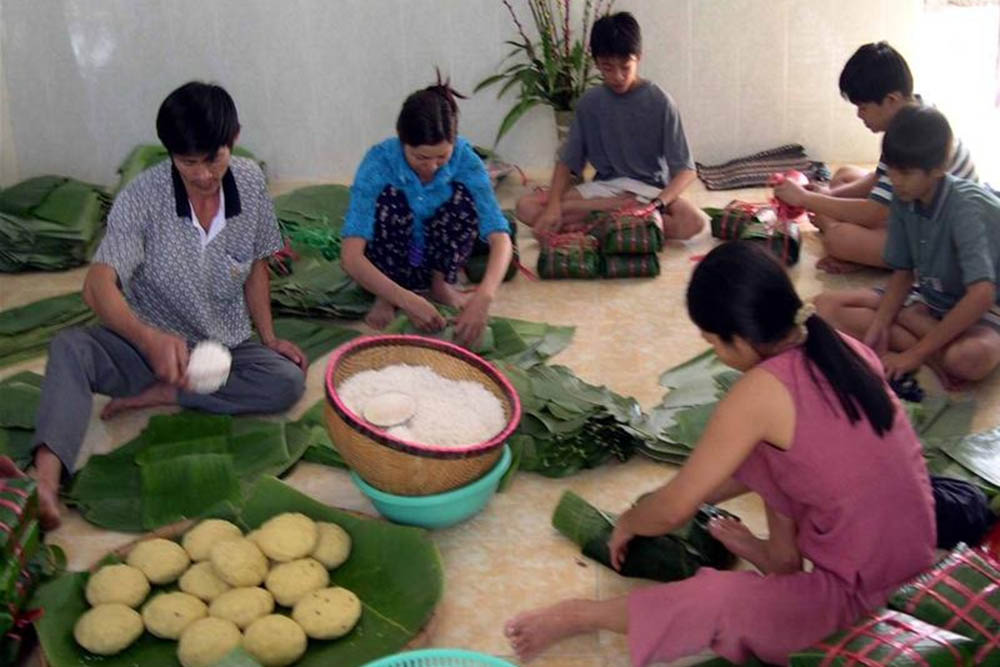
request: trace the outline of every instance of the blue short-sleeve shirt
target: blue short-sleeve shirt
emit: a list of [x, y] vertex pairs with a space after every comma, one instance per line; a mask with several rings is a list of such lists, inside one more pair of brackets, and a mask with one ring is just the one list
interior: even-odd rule
[[474, 199], [479, 222], [479, 235], [485, 241], [490, 234], [497, 232], [510, 233], [510, 227], [498, 204], [485, 165], [465, 138], [457, 137], [451, 159], [436, 172], [432, 181], [424, 185], [406, 161], [401, 141], [396, 137], [383, 140], [368, 151], [358, 169], [351, 190], [351, 198], [342, 231], [343, 237], [359, 237], [371, 242], [374, 234], [375, 208], [377, 197], [388, 186], [394, 186], [404, 193], [414, 216], [413, 245], [421, 250], [424, 246], [424, 224], [436, 210], [453, 195], [452, 183], [458, 182], [467, 187]]

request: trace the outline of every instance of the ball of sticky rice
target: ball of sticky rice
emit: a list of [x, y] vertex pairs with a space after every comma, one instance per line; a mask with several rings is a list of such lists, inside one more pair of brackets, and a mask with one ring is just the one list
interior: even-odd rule
[[162, 538], [156, 538], [143, 541], [134, 546], [126, 560], [127, 564], [140, 570], [145, 574], [150, 583], [160, 585], [175, 581], [189, 566], [190, 560], [186, 551], [178, 543]]
[[267, 575], [269, 568], [269, 563], [259, 547], [253, 542], [244, 538], [217, 542], [210, 550], [210, 561], [217, 575], [225, 582], [234, 587], [252, 587], [260, 585]]
[[150, 633], [160, 638], [176, 640], [187, 626], [208, 614], [208, 609], [204, 602], [189, 594], [181, 592], [160, 593], [154, 597], [142, 608], [142, 619], [146, 628]]
[[337, 638], [346, 634], [357, 624], [362, 612], [361, 600], [352, 592], [342, 587], [332, 587], [310, 592], [301, 599], [294, 607], [292, 617], [311, 638], [325, 640]]
[[285, 563], [281, 563], [274, 566], [269, 573], [265, 581], [265, 586], [273, 595], [278, 604], [288, 607], [294, 606], [299, 600], [309, 592], [327, 587], [329, 583], [329, 573], [321, 563], [312, 558], [304, 558]]
[[210, 602], [223, 593], [233, 588], [217, 575], [213, 566], [210, 562], [199, 562], [191, 566], [179, 579], [179, 588], [184, 592], [194, 596], [206, 602]]
[[243, 537], [242, 532], [237, 526], [227, 521], [218, 519], [208, 519], [200, 522], [185, 534], [182, 539], [182, 545], [189, 555], [192, 561], [208, 561], [211, 547], [217, 542], [228, 539], [237, 539]]
[[230, 350], [218, 342], [206, 340], [196, 344], [189, 355], [186, 373], [187, 389], [193, 392], [203, 394], [212, 394], [224, 385], [228, 378], [231, 370], [232, 358]]
[[328, 569], [334, 569], [346, 561], [349, 555], [352, 543], [350, 535], [337, 524], [326, 522], [317, 522], [318, 535], [317, 544], [311, 555]]
[[271, 614], [257, 620], [247, 628], [244, 637], [244, 648], [259, 662], [266, 667], [281, 667], [292, 664], [304, 654], [307, 646], [307, 637], [302, 628], [294, 621], [286, 616]]
[[142, 634], [144, 626], [140, 614], [128, 606], [118, 603], [110, 603], [96, 606], [81, 614], [74, 627], [74, 638], [79, 645], [91, 653], [99, 655], [113, 655], [120, 652], [129, 646]]
[[255, 541], [267, 557], [278, 562], [287, 562], [310, 555], [315, 548], [318, 537], [318, 530], [316, 524], [312, 519], [301, 513], [283, 513], [268, 520], [260, 527]]
[[150, 590], [150, 584], [144, 573], [137, 568], [122, 564], [106, 565], [89, 577], [85, 592], [86, 598], [91, 607], [103, 604], [120, 603], [132, 608], [138, 607], [146, 598]]
[[177, 654], [179, 661], [183, 667], [210, 667], [216, 664], [231, 651], [242, 643], [242, 635], [239, 628], [232, 621], [211, 617], [206, 617], [193, 622], [181, 633]]
[[271, 593], [262, 588], [256, 587], [235, 588], [224, 593], [213, 600], [208, 608], [210, 616], [231, 621], [243, 630], [258, 619], [272, 613], [274, 606], [274, 599]]

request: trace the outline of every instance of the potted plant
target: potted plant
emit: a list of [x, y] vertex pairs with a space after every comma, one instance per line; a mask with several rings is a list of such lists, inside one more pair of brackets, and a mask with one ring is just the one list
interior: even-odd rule
[[510, 1], [501, 0], [510, 13], [518, 33], [518, 39], [505, 41], [513, 48], [501, 64], [515, 60], [499, 73], [486, 78], [477, 85], [474, 92], [504, 82], [497, 94], [498, 100], [514, 87], [518, 93], [517, 101], [502, 120], [495, 141], [499, 141], [527, 111], [538, 105], [550, 106], [555, 113], [558, 140], [561, 145], [568, 133], [576, 102], [588, 87], [601, 81], [593, 70], [593, 62], [589, 50], [589, 34], [592, 21], [611, 10], [616, 0], [585, 0], [580, 19], [581, 31], [574, 35], [571, 29], [570, 0], [526, 0], [538, 35], [538, 41], [533, 41], [529, 38]]

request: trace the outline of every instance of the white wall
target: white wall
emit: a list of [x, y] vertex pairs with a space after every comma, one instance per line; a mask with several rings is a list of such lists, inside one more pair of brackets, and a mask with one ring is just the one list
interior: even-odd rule
[[11, 123], [8, 103], [9, 97], [6, 84], [4, 63], [3, 26], [4, 22], [3, 7], [3, 0], [0, 0], [0, 188], [5, 187], [17, 181], [18, 177], [18, 168], [16, 156], [14, 149], [13, 131]]
[[[154, 116], [161, 99], [175, 86], [194, 77], [219, 81], [235, 96], [245, 130], [241, 141], [268, 162], [272, 178], [283, 180], [349, 179], [366, 147], [393, 132], [394, 120], [404, 95], [431, 80], [435, 63], [451, 76], [457, 88], [469, 93], [477, 81], [494, 71], [505, 51], [502, 42], [515, 34], [500, 0], [0, 0], [0, 86], [0, 156], [16, 156], [15, 171], [8, 165], [0, 175], [18, 172], [24, 177], [52, 171], [99, 182], [112, 182], [118, 162], [134, 144], [155, 139]], [[697, 160], [712, 163], [784, 142], [801, 141], [817, 159], [872, 161], [878, 142], [853, 116], [853, 108], [839, 97], [836, 83], [841, 64], [860, 43], [885, 38], [899, 47], [916, 66], [917, 26], [924, 0], [619, 0], [617, 7], [634, 11], [643, 25], [645, 49], [641, 72], [671, 92], [679, 103]], [[549, 111], [540, 109], [526, 116], [499, 146], [504, 155], [528, 168], [548, 165], [556, 145]], [[461, 131], [475, 142], [489, 144], [509, 103], [486, 91], [463, 103]], [[8, 104], [12, 133], [3, 132], [4, 104]]]

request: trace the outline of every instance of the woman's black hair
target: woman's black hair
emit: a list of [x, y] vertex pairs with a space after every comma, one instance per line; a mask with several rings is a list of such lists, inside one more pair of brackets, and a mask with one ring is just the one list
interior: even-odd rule
[[156, 120], [157, 135], [170, 154], [177, 155], [188, 155], [207, 154], [213, 157], [222, 146], [232, 148], [240, 129], [235, 102], [225, 89], [218, 85], [192, 81], [171, 92], [160, 106]]
[[408, 146], [434, 145], [443, 142], [454, 143], [457, 135], [458, 109], [456, 98], [465, 99], [465, 96], [451, 88], [449, 79], [442, 80], [440, 71], [436, 70], [437, 77], [435, 84], [413, 93], [405, 100], [397, 120], [396, 129], [400, 140]]
[[[796, 326], [795, 318], [803, 304], [783, 267], [767, 250], [752, 242], [734, 241], [715, 248], [700, 263], [694, 271], [687, 290], [687, 305], [690, 318], [703, 331], [714, 334], [728, 344], [738, 335], [759, 350], [783, 341]], [[814, 366], [825, 376], [852, 425], [860, 420], [862, 412], [880, 437], [892, 427], [895, 410], [884, 383], [868, 363], [857, 354], [832, 327], [814, 313], [805, 322], [807, 333], [804, 349], [812, 379], [819, 387]]]
[[883, 161], [889, 167], [900, 169], [920, 169], [927, 172], [937, 168], [945, 169], [952, 152], [953, 134], [946, 117], [938, 110], [930, 106], [908, 105], [899, 109], [888, 125], [882, 141]]

